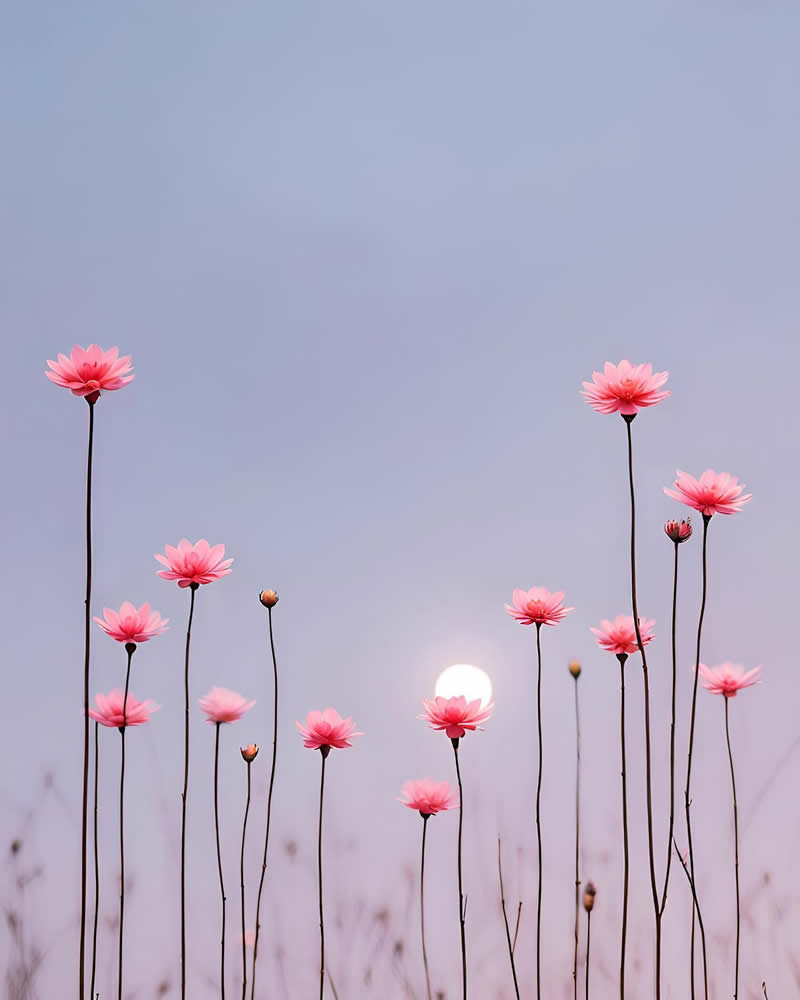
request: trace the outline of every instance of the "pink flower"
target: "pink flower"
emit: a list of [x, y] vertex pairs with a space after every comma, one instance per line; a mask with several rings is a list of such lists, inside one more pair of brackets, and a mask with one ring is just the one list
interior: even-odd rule
[[208, 723], [231, 723], [237, 721], [255, 705], [255, 701], [249, 701], [238, 693], [219, 687], [213, 687], [204, 697], [198, 700], [199, 707], [206, 713]]
[[[592, 627], [590, 631], [597, 637], [597, 643], [604, 649], [616, 655], [628, 655], [638, 652], [638, 647], [633, 616], [618, 615], [613, 622], [606, 620], [602, 620], [600, 629]], [[639, 628], [643, 646], [648, 645], [654, 639], [653, 628], [655, 621], [643, 618], [639, 618]]]
[[179, 587], [184, 588], [194, 585], [207, 584], [229, 574], [233, 558], [222, 561], [225, 550], [224, 545], [220, 544], [210, 547], [206, 539], [201, 539], [193, 545], [185, 538], [179, 542], [177, 549], [169, 545], [165, 546], [166, 555], [155, 554], [155, 558], [168, 569], [159, 571], [155, 574], [166, 580], [177, 580]]
[[513, 606], [505, 605], [506, 612], [523, 625], [555, 625], [574, 609], [573, 607], [564, 608], [561, 603], [564, 597], [564, 592], [558, 592], [552, 593], [543, 587], [533, 587], [528, 591], [513, 589]]
[[125, 601], [118, 612], [108, 608], [103, 608], [103, 618], [94, 617], [94, 621], [112, 638], [121, 643], [143, 643], [166, 630], [168, 619], [162, 619], [159, 613], [151, 610], [149, 604], [145, 603], [138, 610], [132, 603]]
[[118, 357], [119, 350], [116, 346], [105, 352], [98, 345], [92, 344], [85, 350], [77, 345], [73, 347], [69, 358], [59, 353], [57, 362], [48, 359], [47, 363], [51, 370], [45, 373], [48, 378], [57, 385], [70, 389], [73, 395], [87, 397], [93, 402], [100, 396], [101, 391], [112, 391], [122, 387], [134, 379], [130, 356]]
[[594, 371], [591, 382], [582, 382], [585, 389], [581, 390], [586, 402], [599, 412], [608, 414], [618, 412], [624, 416], [634, 415], [642, 408], [657, 404], [671, 394], [668, 390], [659, 391], [668, 379], [669, 372], [653, 373], [651, 364], [633, 365], [628, 360], [621, 360], [618, 367], [609, 362], [605, 363], [603, 373]]
[[457, 807], [459, 804], [457, 792], [445, 781], [437, 782], [429, 778], [419, 780], [411, 780], [404, 783], [399, 801], [409, 808], [419, 811], [421, 815], [428, 816]]
[[711, 469], [707, 469], [698, 480], [686, 473], [678, 470], [674, 489], [664, 488], [664, 492], [669, 496], [699, 511], [704, 515], [723, 514], [732, 514], [741, 510], [744, 504], [752, 498], [750, 494], [741, 495], [744, 487], [738, 484], [737, 478], [725, 473], [716, 473]]
[[483, 708], [481, 698], [468, 702], [464, 696], [445, 698], [438, 696], [431, 701], [422, 700], [425, 713], [417, 717], [429, 722], [430, 727], [435, 730], [444, 730], [449, 738], [454, 739], [463, 737], [467, 731], [474, 731], [483, 727], [479, 724], [489, 720], [494, 706], [492, 702]]
[[[121, 728], [123, 724], [123, 705], [125, 701], [124, 691], [120, 690], [112, 690], [107, 696], [100, 693], [96, 695], [96, 709], [89, 709], [89, 716], [102, 725], [109, 727]], [[140, 702], [129, 690], [125, 707], [125, 726], [131, 726], [142, 725], [150, 720], [151, 714], [160, 707], [151, 700]]]
[[323, 711], [313, 710], [308, 713], [305, 724], [296, 721], [296, 727], [303, 737], [304, 747], [312, 749], [333, 748], [341, 749], [353, 746], [349, 741], [352, 737], [364, 735], [355, 731], [355, 725], [352, 718], [343, 719], [335, 709], [329, 707]]
[[701, 663], [698, 668], [705, 689], [715, 694], [721, 694], [727, 698], [736, 696], [739, 690], [759, 683], [759, 676], [762, 667], [758, 666], [746, 672], [741, 665], [730, 662], [725, 662], [717, 666], [710, 668]]
[[665, 523], [664, 528], [666, 535], [674, 542], [681, 543], [691, 537], [692, 531], [691, 519], [689, 518], [680, 521], [674, 520], [669, 520]]

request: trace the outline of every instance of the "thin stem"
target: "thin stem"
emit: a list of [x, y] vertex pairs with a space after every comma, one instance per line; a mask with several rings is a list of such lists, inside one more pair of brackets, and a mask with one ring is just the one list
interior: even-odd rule
[[215, 726], [216, 731], [215, 738], [214, 787], [214, 808], [216, 843], [217, 858], [222, 910], [221, 935], [220, 980], [221, 1000], [225, 999], [225, 939], [226, 917], [226, 899], [223, 875], [219, 827], [219, 805], [218, 801], [219, 769], [219, 747], [221, 723], [217, 722]]
[[591, 911], [587, 911], [587, 939], [586, 958], [585, 981], [585, 1000], [589, 1000], [589, 989], [590, 967], [590, 939], [591, 917]]
[[89, 733], [90, 632], [91, 628], [92, 550], [91, 520], [92, 502], [92, 479], [94, 424], [94, 401], [87, 398], [89, 410], [86, 492], [86, 516], [85, 525], [86, 547], [85, 627], [84, 656], [84, 742], [82, 796], [81, 880], [81, 911], [79, 957], [79, 1000], [84, 1000], [85, 990], [85, 969], [84, 965], [86, 937], [88, 796], [90, 742]]
[[135, 643], [126, 643], [127, 661], [125, 688], [123, 702], [123, 711], [122, 724], [120, 728], [121, 740], [121, 759], [119, 805], [119, 837], [120, 859], [120, 906], [118, 952], [118, 1000], [122, 1000], [123, 992], [123, 942], [124, 920], [125, 885], [124, 840], [124, 787], [126, 754], [127, 704], [132, 656], [136, 649]]
[[661, 983], [661, 916], [655, 870], [652, 794], [651, 734], [650, 717], [649, 678], [645, 647], [640, 633], [636, 577], [636, 558], [635, 539], [636, 517], [631, 428], [633, 416], [624, 417], [627, 433], [629, 486], [631, 510], [631, 530], [630, 545], [632, 613], [637, 643], [642, 659], [644, 690], [645, 728], [646, 784], [647, 818], [650, 878], [655, 921], [656, 939], [656, 955], [655, 970], [656, 1000], [660, 999]]
[[324, 792], [326, 759], [330, 749], [327, 745], [320, 748], [322, 757], [320, 787], [319, 807], [318, 844], [318, 889], [320, 932], [320, 977], [319, 1000], [323, 1000], [325, 975], [325, 951], [324, 928], [322, 851], [323, 841], [323, 814]]
[[247, 785], [246, 802], [244, 814], [242, 833], [240, 864], [241, 904], [242, 964], [242, 1000], [246, 1000], [247, 974], [246, 931], [245, 902], [245, 848], [247, 823], [251, 797], [251, 761], [246, 761], [247, 769]]
[[541, 821], [541, 795], [543, 760], [542, 713], [542, 696], [541, 692], [542, 664], [540, 636], [541, 632], [541, 623], [537, 621], [536, 627], [537, 661], [537, 722], [538, 744], [538, 767], [536, 801], [537, 855], [538, 863], [536, 939], [536, 990], [537, 1000], [541, 998], [540, 976], [541, 968], [541, 923], [542, 901], [542, 844]]
[[574, 999], [577, 1000], [578, 985], [577, 980], [579, 938], [580, 881], [579, 876], [580, 817], [580, 726], [579, 705], [578, 678], [576, 675], [574, 682], [576, 737], [576, 776], [575, 799], [575, 909], [574, 932], [573, 973]]
[[523, 906], [521, 899], [518, 903], [518, 907], [515, 925], [515, 930], [512, 945], [512, 953], [515, 953], [521, 918], [521, 914]]
[[189, 753], [190, 717], [189, 672], [191, 632], [195, 601], [195, 595], [199, 585], [193, 582], [190, 586], [190, 605], [185, 645], [184, 688], [185, 711], [184, 726], [184, 776], [182, 798], [181, 842], [181, 999], [186, 1000], [186, 833], [187, 801], [189, 774]]
[[426, 985], [427, 1000], [432, 1000], [432, 995], [426, 944], [425, 933], [424, 894], [425, 855], [427, 824], [430, 816], [426, 814], [421, 814], [423, 821], [422, 848], [421, 853], [420, 900], [420, 913], [421, 935], [422, 951]]
[[675, 784], [675, 747], [676, 713], [677, 661], [677, 648], [676, 631], [677, 609], [679, 542], [674, 542], [674, 553], [673, 584], [671, 628], [672, 676], [671, 703], [670, 749], [670, 789], [669, 812], [669, 828], [664, 882], [660, 906], [660, 912], [663, 916], [666, 904], [671, 867], [672, 851], [672, 840], [674, 829]]
[[704, 997], [708, 1000], [707, 954], [705, 936], [697, 898], [690, 807], [691, 809], [691, 780], [699, 671], [702, 630], [707, 596], [707, 545], [708, 531], [711, 515], [703, 514], [702, 569], [702, 591], [696, 643], [696, 653], [690, 722], [686, 782], [684, 799], [689, 857], [689, 871], [691, 875], [694, 908], [693, 913], [691, 958], [691, 996], [693, 1000], [695, 996], [694, 977], [694, 914], [697, 913], [697, 920], [700, 927], [704, 978]]
[[623, 844], [623, 897], [622, 920], [620, 966], [620, 1000], [624, 1000], [625, 992], [625, 971], [627, 928], [629, 878], [629, 853], [627, 799], [626, 768], [625, 709], [625, 689], [624, 670], [627, 654], [617, 654], [621, 669], [620, 722], [622, 796]]
[[694, 904], [693, 915], [696, 914], [701, 936], [701, 940], [705, 942], [705, 934], [703, 921], [697, 898], [694, 881], [683, 857], [678, 849], [678, 846], [673, 836], [673, 844], [677, 853], [690, 887]]
[[90, 992], [90, 998], [94, 998], [95, 992], [98, 923], [99, 915], [99, 892], [100, 888], [99, 873], [98, 828], [98, 789], [99, 767], [99, 723], [95, 722], [94, 731], [94, 758], [95, 762], [94, 777], [93, 830], [94, 868], [95, 898], [92, 943], [92, 954]]
[[736, 937], [735, 970], [734, 1000], [738, 999], [740, 940], [740, 897], [739, 874], [739, 847], [738, 810], [734, 768], [729, 729], [728, 697], [724, 696], [726, 738], [730, 767], [733, 802], [734, 830], [736, 905]]
[[466, 910], [464, 902], [462, 870], [463, 793], [459, 757], [459, 737], [450, 739], [453, 745], [459, 795], [459, 815], [457, 857], [459, 904], [459, 917], [462, 965], [462, 990], [463, 1000], [467, 999], [467, 962], [466, 951], [465, 918]]
[[519, 1000], [520, 996], [515, 964], [514, 953], [505, 903], [501, 855], [501, 841], [498, 837], [498, 870], [502, 911], [505, 927], [508, 948], [514, 986], [516, 997]]
[[256, 965], [257, 960], [260, 929], [260, 911], [262, 894], [265, 880], [270, 829], [272, 799], [276, 767], [278, 720], [278, 675], [274, 641], [272, 619], [272, 608], [268, 608], [269, 638], [272, 658], [274, 695], [273, 700], [273, 744], [271, 769], [268, 790], [266, 814], [266, 824], [263, 856], [259, 887], [257, 897], [255, 934], [253, 956], [253, 970], [251, 992], [251, 1000], [255, 1000]]

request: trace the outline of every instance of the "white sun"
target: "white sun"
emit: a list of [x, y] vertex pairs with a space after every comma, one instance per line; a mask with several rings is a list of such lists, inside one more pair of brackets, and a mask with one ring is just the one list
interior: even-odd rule
[[438, 677], [435, 686], [435, 695], [446, 698], [455, 697], [463, 695], [468, 701], [479, 699], [484, 707], [490, 703], [492, 698], [492, 686], [491, 681], [487, 673], [479, 667], [468, 664], [455, 664], [446, 668]]

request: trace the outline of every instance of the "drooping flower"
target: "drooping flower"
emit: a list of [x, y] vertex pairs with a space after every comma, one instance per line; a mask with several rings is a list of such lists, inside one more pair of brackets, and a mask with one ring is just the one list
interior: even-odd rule
[[341, 749], [351, 747], [350, 739], [364, 734], [355, 730], [355, 724], [350, 717], [343, 719], [335, 709], [329, 707], [322, 711], [314, 710], [308, 713], [305, 724], [296, 721], [296, 727], [303, 737], [304, 747], [312, 749], [320, 749], [325, 747]]
[[125, 601], [118, 612], [108, 608], [103, 608], [103, 618], [94, 616], [94, 620], [103, 631], [112, 638], [121, 643], [142, 643], [166, 631], [168, 619], [162, 619], [158, 611], [152, 611], [148, 602], [137, 609], [131, 602]]
[[653, 373], [651, 364], [632, 365], [628, 360], [621, 360], [618, 366], [606, 361], [603, 373], [594, 371], [591, 382], [583, 382], [583, 394], [586, 402], [598, 412], [607, 414], [618, 412], [624, 416], [634, 415], [642, 408], [657, 404], [670, 395], [669, 391], [660, 389], [668, 380], [669, 372]]
[[[639, 648], [637, 642], [634, 621], [632, 616], [618, 615], [613, 622], [602, 619], [600, 628], [591, 627], [590, 631], [596, 636], [597, 643], [604, 649], [616, 655], [629, 655], [637, 652]], [[650, 644], [654, 639], [653, 628], [656, 622], [643, 618], [639, 618], [639, 629], [643, 646]]]
[[207, 721], [211, 723], [231, 723], [237, 721], [255, 705], [255, 701], [246, 699], [236, 692], [220, 687], [213, 687], [205, 696], [198, 700], [198, 704], [207, 717]]
[[698, 480], [681, 470], [677, 470], [677, 478], [672, 489], [664, 487], [664, 492], [670, 497], [699, 511], [704, 515], [723, 514], [732, 514], [740, 511], [745, 503], [751, 499], [751, 494], [742, 495], [744, 486], [739, 484], [737, 478], [727, 473], [716, 473], [711, 469], [707, 469]]
[[92, 344], [85, 350], [78, 345], [74, 346], [69, 357], [63, 354], [58, 354], [58, 361], [47, 360], [50, 370], [44, 373], [56, 385], [70, 389], [74, 396], [88, 397], [93, 403], [103, 391], [110, 391], [119, 389], [133, 380], [131, 356], [118, 357], [120, 351], [116, 346], [105, 352], [97, 344]]
[[464, 736], [466, 732], [482, 728], [481, 724], [490, 718], [494, 705], [490, 703], [484, 707], [480, 698], [468, 702], [464, 696], [445, 698], [438, 696], [431, 701], [423, 700], [424, 714], [417, 717], [428, 722], [431, 728], [439, 731], [444, 730], [449, 738], [458, 739]]
[[123, 726], [123, 705], [125, 705], [125, 726], [134, 726], [141, 725], [149, 721], [153, 712], [157, 711], [160, 707], [153, 700], [139, 701], [129, 690], [126, 705], [124, 692], [120, 690], [113, 690], [107, 695], [98, 692], [95, 699], [96, 708], [89, 708], [89, 716], [103, 726], [118, 728]]
[[170, 545], [165, 546], [165, 555], [158, 553], [154, 557], [168, 569], [157, 571], [156, 575], [167, 580], [176, 580], [181, 588], [213, 582], [230, 573], [233, 558], [224, 559], [225, 545], [219, 544], [211, 547], [206, 539], [201, 539], [193, 545], [184, 537], [176, 548]]
[[561, 621], [574, 607], [562, 607], [564, 592], [551, 592], [543, 587], [534, 587], [529, 590], [514, 589], [512, 600], [513, 606], [505, 605], [505, 611], [523, 625], [554, 625]]
[[742, 665], [726, 661], [716, 667], [708, 667], [701, 663], [699, 669], [704, 689], [716, 694], [720, 694], [727, 698], [735, 697], [739, 690], [759, 683], [760, 665], [746, 672]]
[[679, 521], [675, 520], [669, 520], [665, 523], [664, 528], [666, 534], [670, 540], [677, 543], [681, 543], [687, 540], [692, 534], [691, 518]]
[[434, 815], [440, 812], [459, 807], [458, 792], [446, 781], [437, 782], [429, 778], [418, 780], [410, 780], [405, 782], [398, 800], [404, 805], [411, 809], [419, 811], [423, 817]]

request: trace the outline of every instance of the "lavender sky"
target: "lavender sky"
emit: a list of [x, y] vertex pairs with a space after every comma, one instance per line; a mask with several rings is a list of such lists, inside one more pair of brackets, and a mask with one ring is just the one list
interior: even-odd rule
[[[574, 726], [569, 658], [583, 661], [585, 875], [599, 884], [592, 939], [598, 997], [613, 995], [620, 906], [618, 664], [595, 646], [588, 626], [629, 610], [624, 424], [584, 405], [579, 384], [606, 360], [650, 361], [669, 372], [672, 397], [633, 424], [640, 506], [640, 611], [658, 622], [651, 656], [659, 871], [665, 860], [671, 548], [660, 526], [682, 510], [662, 493], [678, 466], [698, 475], [707, 466], [739, 475], [755, 498], [742, 514], [712, 522], [705, 662], [763, 663], [763, 683], [730, 704], [742, 816], [743, 998], [795, 990], [800, 961], [790, 953], [800, 931], [797, 682], [798, 317], [799, 7], [789, 3], [436, 3], [127, 3], [15, 4], [2, 18], [2, 291], [5, 358], [5, 518], [1, 820], [4, 845], [21, 835], [20, 872], [44, 866], [22, 903], [27, 932], [47, 950], [38, 995], [61, 996], [75, 971], [79, 858], [85, 405], [43, 378], [46, 358], [93, 341], [133, 353], [137, 380], [97, 404], [95, 609], [148, 600], [171, 620], [170, 631], [136, 653], [132, 690], [164, 706], [148, 728], [129, 734], [129, 997], [150, 997], [177, 972], [183, 641], [188, 595], [156, 577], [153, 553], [185, 536], [224, 543], [235, 572], [198, 594], [192, 673], [194, 698], [220, 683], [258, 700], [247, 720], [223, 731], [223, 794], [232, 984], [237, 970], [238, 843], [245, 779], [237, 745], [254, 740], [268, 748], [271, 705], [260, 588], [280, 590], [275, 618], [282, 690], [274, 849], [265, 910], [264, 997], [312, 995], [316, 961], [314, 861], [318, 756], [303, 749], [293, 721], [328, 703], [356, 719], [365, 737], [329, 761], [329, 960], [342, 998], [421, 995], [414, 884], [421, 823], [393, 800], [406, 777], [453, 778], [450, 745], [414, 718], [443, 666], [466, 660], [490, 672], [497, 706], [489, 726], [463, 743], [469, 942], [476, 997], [511, 997], [494, 867], [497, 834], [505, 839], [507, 896], [524, 899], [520, 968], [530, 996], [534, 920], [534, 637], [502, 612], [514, 586], [563, 589], [576, 612], [544, 635], [547, 996], [570, 996]], [[711, 931], [715, 996], [729, 993], [733, 927], [731, 815], [721, 700], [701, 695], [694, 791], [698, 875]], [[214, 997], [218, 908], [211, 802], [212, 733], [195, 710], [190, 797], [192, 998]], [[631, 990], [647, 998], [652, 929], [646, 859], [640, 670], [629, 671], [632, 862]], [[429, 896], [434, 980], [451, 995], [458, 964], [453, 814], [431, 823]], [[101, 997], [114, 983], [117, 736], [104, 731], [101, 749], [103, 901]], [[679, 762], [683, 769], [701, 550], [696, 539], [682, 549]], [[686, 998], [686, 886], [675, 870], [666, 921], [666, 997]], [[124, 652], [96, 630], [92, 689], [121, 684]], [[257, 877], [268, 753], [261, 753], [250, 835], [252, 880]], [[18, 908], [12, 860], [4, 857], [3, 901]], [[384, 943], [375, 912], [390, 907]], [[359, 977], [375, 951], [373, 984]]]

